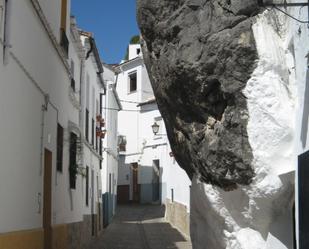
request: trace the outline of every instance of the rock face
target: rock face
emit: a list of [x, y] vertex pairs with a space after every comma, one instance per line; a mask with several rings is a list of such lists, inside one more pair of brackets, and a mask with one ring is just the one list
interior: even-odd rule
[[251, 27], [253, 18], [258, 10], [256, 1], [207, 1], [203, 0], [179, 1], [162, 0], [158, 1], [139, 0], [138, 5], [138, 20], [145, 43], [145, 60], [151, 79], [160, 110], [166, 123], [168, 135], [175, 155], [179, 163], [186, 171], [191, 178], [194, 174], [198, 174], [203, 182], [213, 184], [226, 189], [236, 188], [237, 184], [249, 185], [255, 173], [251, 165], [253, 157], [247, 134], [248, 114], [246, 98], [242, 92], [256, 65], [257, 53]]
[[283, 249], [292, 248], [293, 221], [292, 212], [294, 187], [293, 160], [294, 121], [290, 114], [295, 112], [295, 89], [293, 41], [289, 25], [287, 17], [272, 11], [266, 11], [258, 7], [257, 1], [219, 0], [138, 0], [138, 21], [144, 41], [143, 54], [160, 110], [166, 124], [168, 136], [177, 161], [192, 179], [191, 198], [191, 235], [193, 247], [200, 249]]

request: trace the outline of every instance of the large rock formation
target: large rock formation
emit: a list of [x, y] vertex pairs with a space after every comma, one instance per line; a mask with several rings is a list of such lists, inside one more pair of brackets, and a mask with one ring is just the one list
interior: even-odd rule
[[288, 174], [293, 164], [292, 152], [293, 128], [293, 121], [287, 114], [294, 111], [294, 92], [291, 73], [293, 69], [293, 56], [288, 47], [287, 24], [286, 17], [259, 8], [257, 2], [253, 0], [242, 1], [238, 0], [138, 0], [138, 21], [144, 41], [143, 48], [145, 61], [161, 113], [165, 121], [170, 142], [177, 161], [186, 171], [192, 180], [191, 213], [191, 235], [194, 248], [213, 249], [230, 248], [236, 249], [291, 248], [291, 229], [292, 225], [291, 210], [293, 199], [293, 174]]
[[251, 27], [253, 18], [259, 9], [254, 1], [247, 1], [243, 3], [239, 1], [196, 1], [167, 1], [139, 1], [139, 22], [146, 46], [145, 61], [148, 68], [160, 110], [166, 123], [168, 135], [178, 162], [187, 172], [192, 179], [193, 174], [198, 173], [201, 180], [227, 189], [236, 187], [236, 184], [249, 184], [254, 176], [254, 170], [251, 165], [253, 157], [247, 134], [248, 115], [246, 98], [242, 92], [256, 65], [257, 53]]

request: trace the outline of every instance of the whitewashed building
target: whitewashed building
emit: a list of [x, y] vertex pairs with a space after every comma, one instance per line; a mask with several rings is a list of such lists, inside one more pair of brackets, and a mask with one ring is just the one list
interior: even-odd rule
[[102, 96], [106, 90], [103, 78], [103, 69], [102, 65], [93, 34], [83, 31], [79, 31], [82, 44], [85, 50], [85, 59], [82, 66], [83, 70], [82, 77], [83, 81], [82, 90], [81, 117], [80, 121], [82, 133], [83, 149], [83, 159], [84, 187], [85, 198], [84, 199], [84, 219], [86, 223], [91, 224], [91, 236], [97, 235], [99, 231], [103, 229], [102, 198], [102, 193], [101, 174], [100, 170], [102, 166], [102, 140], [104, 137], [105, 133], [102, 128], [106, 125], [102, 113]]
[[105, 64], [103, 64], [104, 71], [103, 75], [104, 81], [106, 85], [106, 91], [103, 97], [102, 110], [102, 115], [106, 121], [105, 130], [106, 128], [106, 135], [103, 141], [103, 158], [101, 176], [102, 183], [103, 205], [103, 218], [104, 226], [106, 226], [110, 223], [112, 218], [115, 214], [116, 210], [117, 182], [118, 178], [118, 136], [117, 128], [118, 120], [118, 111], [120, 111], [122, 107], [116, 90], [115, 81], [116, 79], [114, 70], [112, 66]]
[[[141, 50], [139, 44], [129, 45], [129, 60], [122, 63], [117, 67], [117, 91], [123, 107], [123, 110], [119, 112], [118, 122], [119, 144], [119, 159], [118, 188], [117, 197], [119, 203], [126, 203], [131, 202], [161, 204], [166, 204], [166, 218], [169, 220], [183, 232], [189, 235], [189, 220], [190, 186], [191, 182], [185, 173], [174, 160], [167, 137], [164, 122], [158, 109], [151, 86], [146, 68], [143, 61]], [[159, 125], [159, 130], [157, 136], [152, 132], [152, 125], [155, 123]]]
[[[102, 227], [100, 216], [101, 195], [100, 164], [101, 157], [99, 150], [100, 139], [92, 139], [92, 126], [89, 124], [89, 142], [85, 142], [85, 107], [89, 107], [89, 122], [96, 118], [100, 110], [98, 103], [103, 86], [103, 81], [98, 81], [97, 74], [101, 69], [97, 53], [94, 49], [90, 52], [88, 44], [91, 39], [87, 36], [82, 43], [73, 17], [70, 21], [70, 0], [52, 1], [34, 0], [26, 1], [0, 0], [0, 113], [1, 117], [0, 130], [0, 196], [1, 200], [0, 217], [0, 247], [8, 249], [13, 248], [23, 249], [78, 248], [85, 246]], [[87, 95], [87, 74], [89, 77], [89, 91]], [[89, 103], [82, 101], [87, 96]]]

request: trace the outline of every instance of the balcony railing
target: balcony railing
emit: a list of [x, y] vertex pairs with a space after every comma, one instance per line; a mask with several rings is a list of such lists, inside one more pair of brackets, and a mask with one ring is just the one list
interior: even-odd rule
[[66, 34], [65, 30], [61, 28], [60, 30], [61, 34], [60, 32], [61, 35], [60, 40], [60, 45], [63, 49], [63, 52], [64, 50], [66, 56], [68, 57], [69, 47], [69, 41]]

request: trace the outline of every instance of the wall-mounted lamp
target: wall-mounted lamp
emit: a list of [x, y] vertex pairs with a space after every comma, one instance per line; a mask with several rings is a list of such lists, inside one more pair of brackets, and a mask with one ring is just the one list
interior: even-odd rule
[[152, 130], [155, 136], [159, 131], [159, 126], [156, 122], [151, 126], [152, 128]]
[[156, 135], [163, 136], [167, 136], [167, 134], [158, 134], [160, 126], [155, 122], [154, 123], [151, 127], [152, 127], [153, 134]]

